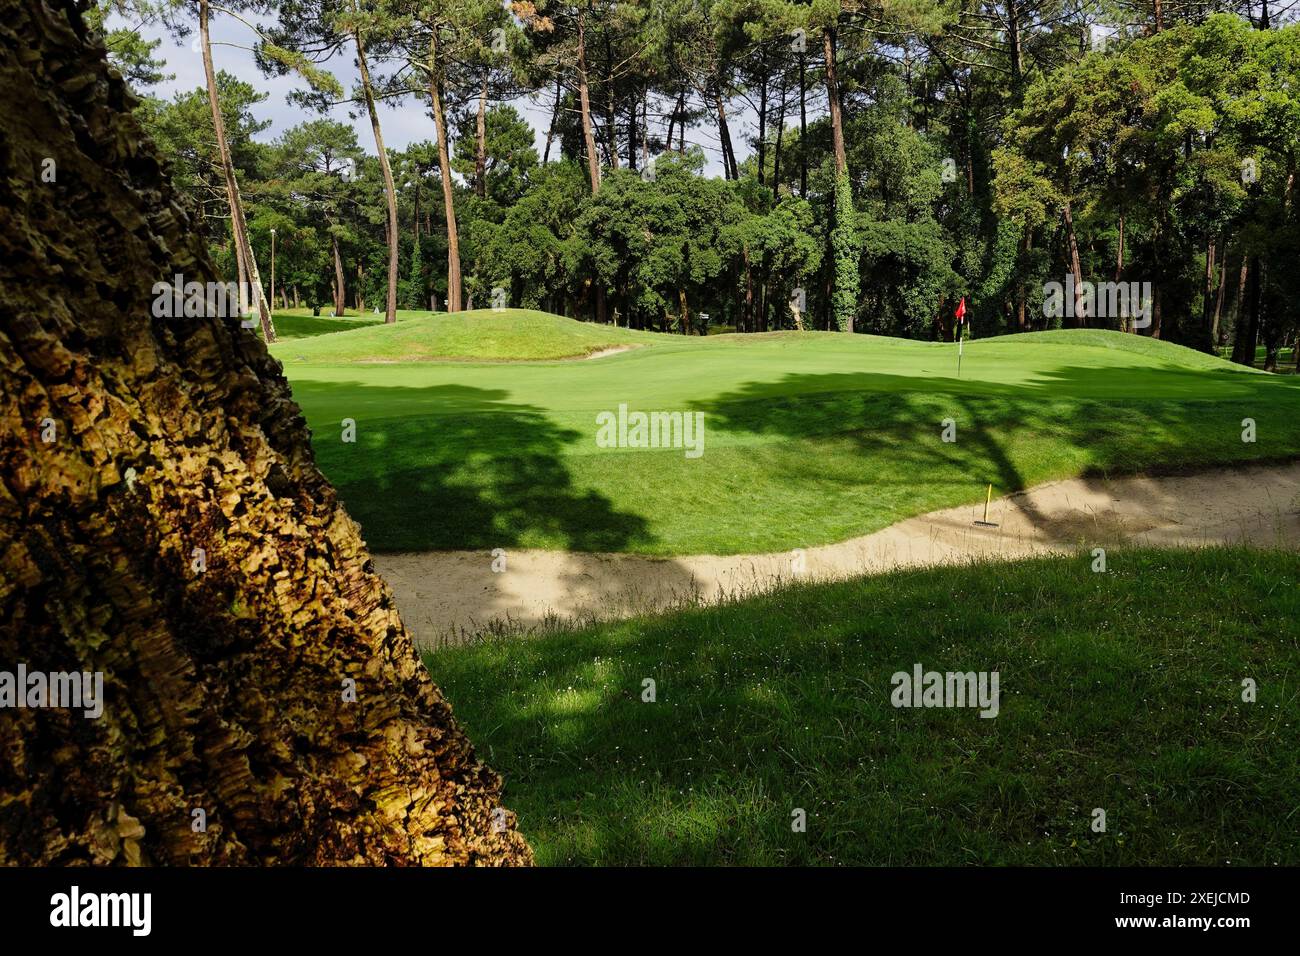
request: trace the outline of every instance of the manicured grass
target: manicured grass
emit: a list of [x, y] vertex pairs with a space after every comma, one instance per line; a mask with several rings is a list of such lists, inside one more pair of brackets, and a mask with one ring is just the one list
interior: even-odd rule
[[272, 353], [290, 365], [302, 361], [313, 363], [418, 361], [434, 359], [507, 360], [537, 360], [579, 358], [601, 349], [664, 340], [672, 341], [674, 337], [570, 320], [545, 313], [519, 309], [496, 311], [486, 309], [452, 314], [398, 313], [398, 324], [387, 326], [368, 315], [364, 328], [288, 347], [273, 346]]
[[[1076, 474], [1204, 465], [1300, 455], [1300, 380], [1254, 372], [1181, 347], [1121, 333], [1080, 329], [967, 342], [960, 380], [954, 345], [835, 333], [787, 333], [691, 337], [637, 333], [535, 314], [510, 335], [547, 342], [648, 336], [649, 346], [595, 360], [523, 364], [423, 361], [389, 364], [344, 363], [338, 356], [370, 353], [349, 344], [376, 336], [425, 335], [503, 354], [502, 341], [474, 323], [505, 321], [490, 313], [461, 317], [444, 333], [422, 319], [277, 346], [311, 429], [317, 458], [376, 551], [520, 547], [673, 554], [770, 552], [843, 540], [918, 513], [981, 499], [989, 482], [998, 494]], [[596, 416], [624, 403], [633, 411], [702, 411], [705, 415], [705, 454], [688, 460], [683, 451], [596, 447]], [[356, 421], [356, 443], [340, 441], [345, 417]], [[1255, 419], [1256, 442], [1242, 442], [1242, 420]], [[956, 421], [956, 443], [942, 442], [942, 421]]]
[[[1092, 573], [1090, 555], [899, 573], [830, 585], [796, 586], [740, 603], [565, 632], [440, 650], [425, 660], [485, 759], [506, 778], [505, 797], [543, 864], [1300, 865], [1300, 645], [1300, 556], [1212, 549], [1204, 552], [1111, 551], [1106, 574]], [[927, 670], [999, 672], [999, 716], [985, 720], [973, 709], [895, 709], [890, 675], [918, 663]], [[1257, 702], [1242, 702], [1242, 679], [1258, 683]], [[796, 807], [807, 812], [807, 833], [790, 829]], [[1106, 810], [1106, 832], [1092, 832], [1094, 808]], [[656, 702], [643, 702], [644, 680], [655, 681]]]
[[[374, 313], [372, 309], [362, 313], [349, 309], [343, 317], [332, 317], [327, 309], [322, 310], [321, 316], [313, 315], [311, 309], [304, 308], [275, 311], [273, 315], [277, 336], [277, 344], [336, 333], [384, 325], [384, 315]], [[399, 323], [417, 319], [431, 319], [440, 314], [427, 311], [398, 309], [395, 317]], [[272, 350], [282, 359], [296, 359], [301, 353], [295, 345], [294, 350], [282, 348]]]

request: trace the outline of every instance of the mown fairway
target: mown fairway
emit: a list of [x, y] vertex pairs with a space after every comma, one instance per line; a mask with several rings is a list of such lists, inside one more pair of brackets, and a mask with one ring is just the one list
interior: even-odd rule
[[[483, 755], [508, 781], [505, 797], [543, 864], [1277, 865], [1300, 864], [1296, 781], [1300, 778], [1300, 653], [1295, 638], [1300, 606], [1300, 559], [1292, 554], [1211, 549], [1199, 552], [1113, 551], [1106, 574], [1092, 573], [1089, 555], [897, 573], [836, 584], [792, 586], [749, 601], [525, 639], [447, 648], [425, 658]], [[902, 709], [891, 706], [891, 675], [918, 664], [936, 671], [999, 671], [1001, 703], [996, 719], [982, 719], [975, 709]], [[807, 833], [791, 832], [796, 807], [807, 811]], [[1241, 699], [1246, 676], [1259, 686], [1256, 702]], [[1095, 808], [1106, 810], [1106, 833], [1092, 831]], [[643, 701], [644, 680], [655, 680], [655, 702]]]
[[[981, 498], [990, 482], [997, 494], [1088, 471], [1125, 471], [1300, 455], [1300, 380], [1245, 371], [1210, 356], [1142, 337], [1097, 331], [1063, 331], [968, 342], [960, 380], [954, 345], [835, 333], [788, 333], [684, 338], [590, 325], [537, 313], [483, 313], [407, 321], [279, 344], [275, 349], [310, 424], [317, 458], [376, 550], [526, 547], [664, 554], [766, 552], [831, 542], [878, 529], [906, 516]], [[596, 445], [596, 415], [622, 403], [634, 411], [703, 411], [706, 429], [704, 457], [689, 461], [681, 450], [600, 449]], [[640, 348], [588, 361], [510, 362], [539, 355], [579, 355], [621, 344]], [[341, 420], [356, 419], [356, 443], [341, 442]], [[945, 418], [956, 421], [956, 443], [940, 440]], [[1246, 417], [1256, 421], [1256, 442], [1241, 440]]]

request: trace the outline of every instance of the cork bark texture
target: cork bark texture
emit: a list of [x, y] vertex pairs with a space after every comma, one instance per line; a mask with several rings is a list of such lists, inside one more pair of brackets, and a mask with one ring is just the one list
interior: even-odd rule
[[133, 99], [68, 0], [0, 0], [0, 583], [0, 670], [103, 671], [104, 713], [93, 720], [75, 709], [0, 708], [0, 864], [527, 864], [532, 854], [501, 801], [501, 781], [477, 756], [419, 660], [355, 525], [314, 463], [305, 423], [274, 358], [235, 318], [154, 318], [152, 286], [179, 273], [189, 282], [218, 280], [157, 152], [131, 114]]

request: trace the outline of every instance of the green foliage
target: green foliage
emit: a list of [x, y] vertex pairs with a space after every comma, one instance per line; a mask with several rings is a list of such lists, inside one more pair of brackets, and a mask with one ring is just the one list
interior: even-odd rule
[[841, 174], [836, 179], [834, 189], [834, 207], [830, 246], [833, 269], [832, 315], [836, 328], [843, 332], [852, 331], [858, 304], [859, 280], [859, 248], [850, 180], [847, 174]]

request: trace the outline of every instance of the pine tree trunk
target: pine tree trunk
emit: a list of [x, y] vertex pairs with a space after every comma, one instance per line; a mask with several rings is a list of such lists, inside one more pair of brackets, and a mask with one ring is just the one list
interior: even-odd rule
[[475, 183], [475, 193], [480, 198], [484, 198], [486, 194], [486, 109], [488, 90], [488, 73], [484, 71], [481, 82], [476, 119]]
[[760, 187], [766, 183], [765, 172], [767, 145], [766, 141], [767, 129], [769, 78], [766, 54], [762, 58], [761, 72], [762, 76], [759, 97], [757, 154], [758, 152], [757, 176]]
[[616, 170], [620, 169], [620, 164], [616, 125], [615, 79], [613, 75], [613, 58], [607, 33], [605, 46], [606, 58], [611, 70], [606, 77], [606, 94], [605, 117], [607, 148], [611, 169]]
[[342, 317], [346, 311], [345, 282], [342, 260], [340, 253], [337, 235], [333, 235], [332, 240], [333, 255], [335, 274], [334, 291], [335, 317]]
[[783, 73], [782, 78], [780, 106], [778, 111], [777, 132], [774, 147], [774, 167], [772, 181], [772, 189], [779, 202], [780, 197], [782, 144], [785, 122], [788, 79], [788, 75]]
[[[0, 864], [502, 864], [530, 862], [531, 853], [500, 804], [500, 781], [477, 757], [421, 663], [354, 524], [315, 465], [303, 420], [276, 361], [230, 317], [154, 317], [154, 281], [217, 281], [203, 242], [132, 111], [136, 103], [70, 0], [4, 0], [0, 28], [0, 218], [10, 226], [0, 232], [0, 404], [7, 426], [0, 435], [0, 659], [41, 670], [103, 672], [103, 714], [87, 719], [80, 709], [0, 708]], [[39, 182], [41, 158], [58, 157], [57, 183]], [[41, 421], [56, 422], [55, 441], [42, 441]]]
[[1232, 361], [1239, 364], [1253, 364], [1253, 354], [1248, 354], [1246, 347], [1246, 338], [1248, 325], [1245, 321], [1245, 300], [1249, 269], [1249, 258], [1243, 250], [1236, 294], [1232, 311], [1234, 330], [1234, 345], [1232, 355]]
[[807, 198], [808, 153], [806, 113], [806, 75], [805, 52], [799, 51], [799, 81], [800, 115], [800, 197]]
[[633, 171], [638, 171], [638, 161], [637, 157], [638, 145], [638, 111], [640, 102], [634, 91], [628, 98], [628, 168]]
[[836, 37], [834, 27], [828, 26], [823, 31], [823, 48], [825, 60], [825, 80], [827, 92], [837, 173], [842, 174], [847, 172], [847, 162], [836, 67]]
[[[252, 249], [233, 163], [224, 131], [224, 121], [220, 107], [210, 43], [208, 24], [208, 0], [200, 0], [199, 11], [200, 37], [206, 85], [220, 160], [226, 182], [232, 228], [248, 282], [254, 290], [263, 339], [268, 344], [276, 341], [274, 326], [261, 284], [259, 271]], [[240, 295], [242, 304], [245, 287], [241, 278]]]
[[1220, 263], [1220, 269], [1211, 326], [1211, 335], [1212, 345], [1217, 355], [1220, 345], [1222, 313], [1224, 300], [1228, 262], [1228, 249], [1225, 236], [1223, 247], [1224, 251]]
[[364, 96], [375, 141], [382, 175], [384, 180], [387, 217], [388, 272], [385, 323], [396, 323], [396, 306], [399, 265], [398, 254], [398, 220], [394, 181], [388, 156], [385, 148], [362, 40], [359, 32], [353, 34], [357, 50], [359, 71]]
[[437, 46], [437, 34], [434, 30], [430, 48], [430, 75], [429, 86], [438, 143], [438, 150], [448, 242], [447, 312], [456, 313], [462, 310], [462, 282], [457, 222], [454, 205], [447, 128], [443, 107], [439, 82], [439, 64]]
[[562, 81], [557, 75], [555, 99], [550, 122], [547, 133], [542, 162], [544, 166], [549, 160], [549, 155], [556, 130], [559, 113], [561, 105]]
[[642, 133], [641, 138], [642, 164], [643, 169], [648, 167], [650, 162], [649, 153], [648, 101], [648, 89], [643, 91], [641, 103], [641, 121]]
[[592, 125], [585, 43], [585, 15], [580, 12], [578, 18], [578, 40], [576, 60], [581, 118], [585, 149], [587, 157], [590, 185], [593, 195], [598, 192], [601, 180], [600, 167]]
[[738, 180], [738, 168], [729, 128], [721, 82], [719, 80], [719, 86], [715, 98], [718, 121], [719, 135], [723, 158], [725, 179]]
[[[590, 185], [593, 196], [600, 190], [601, 174], [593, 127], [589, 91], [585, 34], [585, 15], [580, 12], [578, 18], [578, 42], [576, 54], [580, 109], [584, 141], [587, 157]], [[605, 323], [607, 318], [605, 288], [598, 276], [592, 276], [595, 321]]]
[[1074, 279], [1074, 294], [1073, 301], [1074, 323], [1079, 327], [1085, 327], [1088, 323], [1083, 300], [1081, 266], [1081, 262], [1070, 202], [1067, 200], [1063, 205], [1063, 217], [1066, 230], [1067, 246], [1070, 263], [1070, 269]]

